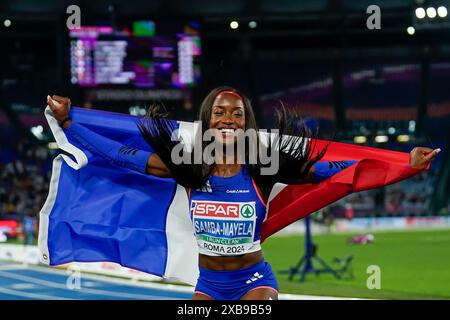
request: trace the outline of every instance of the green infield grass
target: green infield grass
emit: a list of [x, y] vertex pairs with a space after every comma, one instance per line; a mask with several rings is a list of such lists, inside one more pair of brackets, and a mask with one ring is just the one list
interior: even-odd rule
[[[349, 255], [354, 256], [351, 265], [353, 272], [353, 279], [344, 273], [344, 279], [337, 279], [331, 274], [308, 274], [305, 282], [299, 282], [300, 277], [298, 273], [291, 282], [286, 275], [279, 272], [294, 267], [304, 253], [304, 236], [274, 236], [266, 240], [263, 244], [263, 249], [266, 260], [270, 263], [277, 277], [281, 293], [304, 294], [348, 297], [386, 299], [450, 299], [450, 230], [440, 230], [387, 232], [370, 232], [375, 236], [375, 240], [372, 244], [360, 245], [348, 244], [347, 239], [355, 234], [339, 234], [313, 235], [313, 241], [318, 247], [318, 256], [331, 266], [337, 268], [337, 264], [332, 262], [334, 257], [341, 258]], [[374, 273], [368, 271], [369, 266], [378, 266], [380, 271], [380, 289], [369, 289], [367, 285], [368, 279]], [[316, 262], [314, 266], [321, 267]]]

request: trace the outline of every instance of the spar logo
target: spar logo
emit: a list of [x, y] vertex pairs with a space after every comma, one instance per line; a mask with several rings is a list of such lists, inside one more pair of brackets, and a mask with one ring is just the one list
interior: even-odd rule
[[255, 212], [255, 207], [254, 203], [244, 203], [222, 202], [197, 201], [193, 201], [193, 206], [192, 208], [194, 216], [215, 217], [222, 217], [226, 218], [239, 219], [240, 215], [245, 218], [250, 218], [254, 216]]
[[254, 215], [255, 211], [254, 207], [253, 206], [249, 204], [246, 204], [241, 207], [241, 215], [245, 218], [250, 218]]

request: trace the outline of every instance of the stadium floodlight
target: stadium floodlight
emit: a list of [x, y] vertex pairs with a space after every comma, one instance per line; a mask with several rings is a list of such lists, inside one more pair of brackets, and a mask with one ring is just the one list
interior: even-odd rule
[[31, 132], [37, 139], [42, 140], [44, 139], [43, 131], [44, 131], [42, 126], [40, 125], [33, 127], [30, 130]]
[[439, 16], [439, 17], [443, 18], [447, 16], [448, 12], [447, 13], [447, 8], [444, 6], [440, 6], [439, 8], [438, 6], [437, 12]]
[[430, 18], [435, 18], [437, 14], [436, 11], [437, 10], [433, 7], [428, 7], [426, 10], [427, 16]]
[[389, 127], [388, 129], [388, 133], [391, 134], [395, 134], [396, 130], [395, 127]]
[[411, 132], [415, 132], [416, 126], [416, 122], [414, 120], [410, 120], [408, 124], [408, 131]]
[[421, 7], [420, 7], [415, 10], [415, 14], [418, 19], [423, 19], [426, 15], [425, 9]]
[[248, 25], [249, 25], [249, 28], [254, 29], [256, 28], [258, 24], [257, 23], [256, 21], [250, 21]]
[[375, 137], [375, 142], [378, 143], [385, 143], [389, 141], [389, 140], [388, 136], [384, 135], [379, 135]]
[[401, 143], [404, 142], [408, 142], [410, 140], [410, 136], [408, 135], [398, 135], [397, 137], [397, 141]]
[[410, 35], [414, 35], [415, 33], [415, 28], [411, 26], [410, 25], [407, 29], [407, 33]]
[[367, 137], [365, 136], [355, 136], [354, 138], [354, 142], [358, 144], [363, 144], [367, 142]]
[[4, 22], [4, 26], [6, 27], [10, 27], [11, 25], [11, 20], [9, 19], [5, 19]]
[[236, 21], [231, 21], [230, 24], [230, 28], [233, 29], [237, 29], [239, 27], [239, 23]]
[[139, 116], [144, 116], [146, 113], [146, 109], [139, 106], [132, 106], [130, 107], [129, 108], [129, 113], [130, 115]]
[[58, 144], [55, 142], [49, 142], [48, 145], [48, 149], [53, 150], [57, 150], [58, 148]]

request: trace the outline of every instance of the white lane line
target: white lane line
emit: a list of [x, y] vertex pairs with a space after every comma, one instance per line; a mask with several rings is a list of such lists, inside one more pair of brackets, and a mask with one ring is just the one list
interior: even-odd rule
[[20, 290], [27, 290], [39, 288], [34, 284], [26, 283], [18, 283], [10, 285], [10, 288]]
[[135, 294], [116, 292], [109, 291], [96, 289], [89, 289], [83, 288], [79, 290], [71, 290], [67, 288], [65, 284], [61, 284], [50, 281], [39, 279], [34, 278], [22, 275], [18, 275], [3, 271], [0, 271], [0, 276], [7, 278], [18, 279], [16, 280], [26, 281], [37, 284], [54, 288], [62, 289], [68, 291], [93, 294], [96, 295], [101, 295], [115, 297], [119, 298], [142, 299], [175, 299], [171, 297], [149, 295]]
[[101, 287], [102, 285], [101, 283], [89, 281], [84, 281], [83, 283], [83, 287]]
[[279, 300], [364, 300], [360, 298], [344, 297], [340, 297], [322, 296], [304, 295], [284, 294], [279, 294]]
[[10, 270], [25, 269], [27, 268], [22, 265], [0, 265], [0, 270]]
[[[173, 284], [164, 284], [141, 281], [135, 281], [131, 279], [127, 279], [115, 278], [109, 276], [92, 274], [85, 272], [81, 272], [82, 278], [87, 279], [115, 284], [123, 285], [133, 287], [148, 288], [152, 289], [168, 291], [193, 294], [194, 290], [194, 287], [190, 286], [177, 285]], [[62, 270], [54, 268], [39, 266], [29, 266], [29, 270], [51, 274], [67, 276], [66, 270]]]
[[3, 293], [16, 296], [29, 298], [41, 300], [72, 300], [74, 299], [67, 298], [63, 298], [52, 296], [41, 294], [25, 292], [0, 287], [0, 292]]

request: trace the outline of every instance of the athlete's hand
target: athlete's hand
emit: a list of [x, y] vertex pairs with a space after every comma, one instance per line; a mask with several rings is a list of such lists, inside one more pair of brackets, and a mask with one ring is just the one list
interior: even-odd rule
[[[53, 97], [47, 96], [47, 103], [51, 109], [56, 120], [60, 123], [69, 116], [70, 105], [71, 103], [70, 99], [66, 97], [63, 97], [56, 95], [51, 96]], [[69, 120], [64, 122], [63, 126], [66, 128], [70, 127], [71, 120]]]
[[415, 147], [411, 152], [409, 162], [410, 166], [419, 169], [425, 169], [428, 164], [434, 159], [441, 150], [442, 149], [434, 149], [423, 147]]

